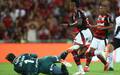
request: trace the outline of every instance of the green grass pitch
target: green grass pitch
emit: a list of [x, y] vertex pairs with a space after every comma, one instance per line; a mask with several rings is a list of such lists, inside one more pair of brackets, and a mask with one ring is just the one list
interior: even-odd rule
[[[93, 62], [95, 63], [91, 63], [90, 68], [90, 72], [88, 72], [84, 75], [120, 75], [120, 63], [118, 63], [114, 64], [114, 67], [115, 71], [110, 71], [112, 72], [108, 71], [110, 72], [105, 72], [103, 71], [103, 67], [104, 67], [102, 63], [98, 62]], [[8, 63], [0, 63], [0, 75], [19, 75], [13, 71], [13, 65], [12, 65]], [[75, 64], [73, 62], [72, 67], [68, 68], [70, 75], [73, 75], [77, 70], [77, 68]], [[44, 74], [40, 74], [38, 75], [42, 75]], [[83, 63], [83, 65], [84, 65], [84, 64]]]

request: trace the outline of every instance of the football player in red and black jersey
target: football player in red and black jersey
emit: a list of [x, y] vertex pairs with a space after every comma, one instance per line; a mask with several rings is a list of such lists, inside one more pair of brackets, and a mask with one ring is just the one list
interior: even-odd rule
[[[68, 54], [68, 53], [72, 53], [74, 60], [78, 67], [78, 70], [80, 71], [76, 72], [76, 75], [78, 74], [82, 74], [82, 75], [86, 73], [84, 71], [81, 64], [80, 59], [78, 52], [78, 50], [82, 48], [83, 53], [87, 50], [88, 46], [90, 43], [92, 39], [92, 35], [91, 31], [88, 26], [87, 20], [82, 9], [79, 8], [79, 5], [78, 7], [74, 6], [74, 12], [72, 14], [70, 21], [70, 23], [64, 25], [68, 25], [68, 27], [72, 27], [76, 30], [74, 31], [78, 31], [73, 43], [73, 45], [64, 52], [61, 54], [61, 56], [64, 60]], [[83, 49], [84, 47], [84, 51]]]
[[96, 21], [98, 23], [94, 26], [91, 27], [94, 28], [94, 34], [93, 32], [94, 36], [93, 39], [91, 43], [90, 48], [86, 54], [87, 59], [85, 68], [84, 69], [85, 71], [89, 71], [89, 65], [92, 58], [90, 57], [95, 56], [97, 56], [101, 61], [104, 65], [105, 66], [104, 69], [105, 71], [109, 69], [109, 65], [105, 59], [102, 53], [103, 51], [104, 53], [105, 48], [108, 43], [107, 36], [108, 38], [108, 34], [109, 28], [110, 30], [113, 26], [111, 19], [111, 18], [108, 13], [107, 7], [103, 5], [102, 4], [99, 8], [99, 14]]

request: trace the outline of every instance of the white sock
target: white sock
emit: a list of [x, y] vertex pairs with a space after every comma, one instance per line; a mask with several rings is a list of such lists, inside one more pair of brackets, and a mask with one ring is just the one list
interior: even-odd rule
[[89, 66], [84, 66], [87, 67], [89, 68]]
[[109, 53], [109, 55], [107, 57], [107, 62], [109, 63], [109, 67], [113, 68], [113, 52]]
[[82, 65], [78, 65], [78, 67], [79, 71], [84, 72]]

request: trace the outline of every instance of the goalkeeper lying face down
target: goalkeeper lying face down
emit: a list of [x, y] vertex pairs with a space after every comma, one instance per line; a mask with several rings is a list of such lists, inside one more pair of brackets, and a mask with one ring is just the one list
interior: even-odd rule
[[[41, 58], [37, 58], [37, 55], [35, 54], [27, 54], [29, 53], [23, 54], [21, 55], [16, 57], [13, 53], [9, 53], [6, 57], [6, 59], [14, 65], [14, 70], [18, 73], [22, 75], [39, 75], [39, 73], [42, 73], [48, 75], [69, 75], [68, 72], [67, 68], [66, 67], [62, 62], [59, 56], [46, 56]], [[62, 65], [60, 66], [56, 65], [56, 63], [60, 63]]]

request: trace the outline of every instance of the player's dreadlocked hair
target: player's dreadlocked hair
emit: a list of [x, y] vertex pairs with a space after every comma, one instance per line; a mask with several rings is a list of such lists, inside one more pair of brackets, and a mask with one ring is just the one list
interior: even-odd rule
[[75, 2], [77, 8], [80, 7], [80, 0], [72, 0], [70, 1]]
[[13, 53], [9, 53], [6, 57], [7, 60], [12, 63], [13, 61], [16, 57]]

